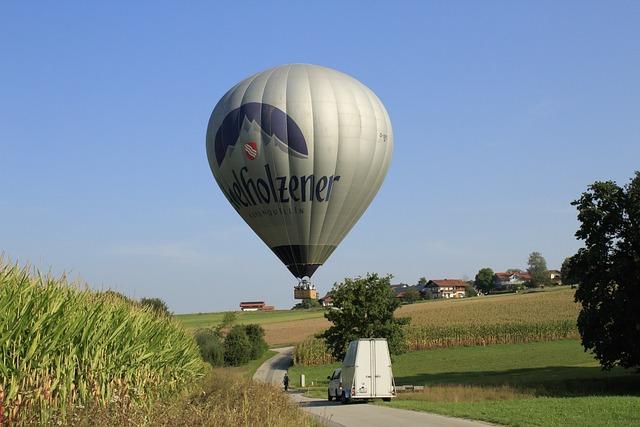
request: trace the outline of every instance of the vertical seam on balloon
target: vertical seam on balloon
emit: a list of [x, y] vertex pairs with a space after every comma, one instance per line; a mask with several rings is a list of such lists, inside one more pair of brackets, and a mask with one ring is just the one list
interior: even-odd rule
[[[254, 85], [258, 77], [265, 73], [257, 73], [251, 81], [246, 87], [242, 96], [240, 103], [240, 107], [245, 104], [246, 98], [250, 88]], [[266, 235], [260, 235], [256, 230], [251, 227], [256, 235], [268, 246], [270, 246], [265, 239], [266, 237], [270, 236], [270, 232]], [[246, 157], [243, 157], [243, 166], [248, 166]], [[277, 69], [273, 69], [269, 70], [270, 72], [268, 79], [275, 71]], [[249, 221], [247, 221], [243, 216], [243, 220], [250, 225]], [[239, 118], [244, 122], [244, 118], [239, 115]], [[273, 224], [273, 221], [269, 221], [269, 224]], [[240, 127], [243, 123], [239, 123]], [[263, 89], [263, 96], [264, 94], [264, 87]], [[262, 96], [260, 99], [262, 100]]]
[[[293, 259], [293, 252], [291, 249], [291, 240], [288, 232], [286, 220], [284, 216], [281, 217], [277, 215], [272, 218], [275, 219], [269, 221], [271, 225], [276, 225], [279, 221], [276, 219], [281, 218], [282, 220], [282, 224], [286, 237], [287, 246], [290, 254], [290, 259]], [[271, 80], [275, 73], [276, 69], [273, 69], [269, 76], [265, 79], [265, 83], [263, 89], [261, 98], [261, 116], [262, 114], [262, 109], [264, 108], [265, 100], [264, 95], [265, 97], [266, 88]], [[274, 168], [274, 172], [275, 176], [278, 176], [278, 172], [277, 163], [275, 160], [274, 155], [276, 146], [274, 145], [271, 150], [270, 160]], [[285, 77], [285, 104], [286, 102], [286, 78]], [[279, 209], [280, 204], [276, 202], [276, 205]], [[285, 267], [289, 268], [288, 266], [285, 262]], [[287, 114], [285, 105], [285, 115]], [[287, 136], [288, 139], [288, 133], [284, 132]], [[286, 118], [285, 120], [285, 127], [286, 125]], [[275, 193], [274, 195], [274, 202], [275, 200]], [[274, 136], [270, 137], [274, 139]], [[263, 152], [267, 152], [264, 149]], [[273, 252], [273, 248], [271, 248]]]
[[[377, 169], [374, 182], [377, 182], [386, 175], [390, 162], [384, 167], [388, 151], [392, 149], [393, 141], [393, 137], [389, 135], [390, 127], [390, 122], [388, 119], [388, 114], [382, 103], [372, 91], [368, 90], [367, 89], [366, 94], [370, 104], [375, 112], [375, 107], [377, 105], [384, 120], [385, 131], [390, 142], [385, 143], [385, 147], [380, 168]], [[367, 195], [367, 200], [370, 200], [369, 204], [372, 202], [382, 185], [382, 181], [376, 190], [372, 189]], [[376, 126], [378, 121], [376, 117]], [[376, 146], [378, 145], [376, 141]]]
[[[241, 106], [245, 96], [246, 92], [258, 75], [259, 74], [257, 74], [252, 75], [254, 76], [247, 78], [252, 80], [246, 86], [241, 98], [240, 99], [240, 106]], [[225, 175], [219, 172], [220, 178], [224, 183], [226, 188], [227, 187], [232, 187], [232, 185], [230, 186], [228, 185], [233, 183], [227, 181]], [[236, 210], [238, 213], [241, 219], [248, 225], [250, 225], [248, 221], [240, 214], [240, 208], [239, 206]], [[225, 193], [225, 196], [234, 207], [234, 205], [233, 204], [226, 194], [223, 190], [223, 193]], [[235, 88], [239, 86], [242, 82], [241, 82], [236, 85], [233, 87]], [[221, 126], [224, 120], [224, 116], [223, 119], [220, 124], [220, 126]], [[217, 178], [215, 174], [213, 175], [217, 182]], [[233, 90], [233, 88], [227, 92], [228, 93], [232, 93], [230, 92]], [[232, 94], [228, 96], [230, 99], [233, 95]], [[217, 167], [220, 168], [220, 166]], [[231, 110], [233, 109], [232, 107]], [[215, 139], [215, 134], [214, 137]]]
[[[363, 125], [362, 112], [353, 90], [353, 85], [349, 85], [348, 91], [353, 101], [353, 104], [357, 110], [360, 118], [360, 127], [358, 137], [356, 138], [357, 142], [358, 159], [360, 160], [362, 133]], [[359, 215], [356, 219], [348, 219], [346, 223], [340, 228], [339, 233], [344, 238], [348, 232], [352, 229], [354, 225], [360, 217]], [[347, 208], [340, 212], [348, 217], [347, 218], [351, 217], [353, 213], [357, 211], [359, 204], [357, 203], [346, 203], [342, 206]], [[353, 175], [355, 180], [360, 169], [361, 161], [356, 162]], [[350, 201], [354, 194], [354, 192], [350, 190], [347, 194], [344, 202]], [[349, 204], [354, 208], [348, 208]]]
[[[334, 81], [330, 78], [328, 80], [333, 92], [335, 101], [335, 105], [337, 121], [337, 126], [338, 152], [340, 148], [340, 134], [341, 120], [340, 109], [338, 99], [337, 92], [334, 85]], [[345, 205], [346, 198], [348, 197], [349, 191], [347, 190], [346, 196], [338, 211], [338, 217], [341, 217], [343, 213], [343, 209]], [[335, 241], [335, 237], [333, 240]], [[336, 168], [337, 170], [337, 163]]]
[[[352, 217], [346, 229], [345, 234], [354, 227], [357, 222], [363, 215], [372, 200], [370, 195], [377, 193], [378, 189], [375, 185], [373, 185], [369, 190], [365, 189], [362, 194], [363, 194], [353, 206], [362, 206], [364, 201], [369, 201], [366, 206], [359, 215], [352, 215], [357, 213], [357, 208], [352, 209], [349, 211]], [[374, 106], [370, 96], [368, 88], [365, 87], [361, 89], [367, 100], [370, 109], [373, 114], [375, 120], [376, 132], [378, 123], [375, 106]], [[375, 154], [377, 146], [377, 133], [374, 140], [374, 149], [372, 150], [371, 163], [375, 158]], [[371, 176], [371, 172], [367, 172], [367, 175], [363, 181], [370, 182], [366, 179]], [[362, 118], [362, 113], [358, 104], [358, 109]], [[378, 177], [381, 171], [378, 169], [378, 173], [374, 176]], [[361, 142], [361, 136], [357, 141]], [[378, 180], [371, 182], [373, 184]], [[362, 132], [362, 124], [361, 126], [361, 134]], [[374, 170], [373, 166], [370, 170]]]
[[[286, 72], [284, 89], [284, 93], [285, 113], [286, 117], [290, 117], [288, 109], [288, 98], [287, 96], [289, 80], [289, 76], [292, 66], [293, 65], [289, 65]], [[292, 242], [286, 225], [286, 221], [283, 216], [284, 225], [284, 229], [287, 237], [288, 247], [287, 249], [289, 250], [291, 255], [290, 259], [291, 259], [295, 265], [297, 262], [292, 246]], [[287, 140], [287, 162], [290, 170], [290, 164], [291, 160], [289, 151], [290, 151], [289, 145]], [[285, 117], [285, 135], [287, 135], [287, 139], [289, 138], [288, 122]], [[274, 172], [277, 177], [277, 171], [275, 161], [274, 164]], [[297, 277], [295, 273], [292, 272], [293, 275]], [[289, 268], [288, 264], [286, 267]], [[292, 271], [289, 269], [290, 273]]]
[[[333, 172], [332, 176], [336, 174], [338, 162], [340, 142], [340, 116], [339, 105], [337, 99], [336, 92], [330, 77], [327, 76], [326, 71], [323, 77], [325, 78], [331, 88], [336, 107], [337, 129], [337, 139], [335, 159], [334, 163]], [[328, 238], [326, 238], [322, 241], [323, 247], [323, 258], [328, 258], [328, 256], [334, 251], [327, 248], [327, 242]], [[324, 230], [326, 222], [327, 216], [327, 212], [332, 207], [328, 202], [327, 210], [325, 211], [325, 215], [322, 226], [320, 230], [320, 236], [324, 235]], [[325, 256], [325, 252], [327, 252], [326, 257]]]
[[[312, 132], [313, 143], [308, 145], [313, 146], [313, 161], [312, 174], [316, 176], [316, 161], [317, 157], [316, 142], [317, 141], [316, 134], [316, 130], [313, 106], [313, 100], [311, 82], [308, 69], [306, 65], [302, 65], [306, 75], [308, 87], [308, 93], [310, 113]], [[311, 209], [309, 217], [309, 232], [308, 241], [306, 243], [308, 253], [307, 256], [307, 262], [311, 264], [317, 264], [315, 255], [316, 255], [315, 248], [317, 243], [312, 240], [313, 233], [314, 213], [314, 202], [310, 203]], [[314, 200], [313, 193], [314, 189], [311, 189], [312, 196], [311, 200]]]
[[[309, 242], [310, 230], [307, 234], [304, 230], [309, 230], [310, 227], [305, 227], [302, 221], [296, 221], [296, 229], [299, 245], [301, 248], [305, 246], [309, 247]], [[313, 145], [314, 149], [314, 155], [315, 157], [315, 138], [313, 142], [314, 144], [310, 144], [305, 137], [305, 141], [307, 144], [307, 155], [309, 155], [309, 151]], [[289, 176], [291, 176], [292, 164], [292, 157], [289, 155], [288, 160]], [[296, 202], [291, 198], [291, 205], [293, 206]], [[309, 213], [310, 222], [312, 217], [312, 212]], [[304, 203], [300, 199], [300, 203], [304, 208]], [[311, 120], [312, 126], [313, 128], [313, 120]], [[302, 219], [304, 219], [304, 215], [302, 215]]]

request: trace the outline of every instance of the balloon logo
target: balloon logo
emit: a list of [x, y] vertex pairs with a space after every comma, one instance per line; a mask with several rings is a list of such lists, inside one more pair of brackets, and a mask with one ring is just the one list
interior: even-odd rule
[[248, 160], [254, 160], [257, 156], [258, 152], [257, 150], [257, 146], [256, 142], [252, 141], [251, 142], [245, 143], [243, 147]]
[[231, 88], [216, 105], [209, 121], [206, 139], [207, 156], [213, 175], [229, 202], [247, 223], [297, 278], [310, 278], [319, 266], [323, 264], [362, 215], [380, 188], [390, 164], [393, 148], [393, 138], [390, 120], [382, 103], [371, 90], [352, 77], [331, 69], [313, 65], [293, 64], [280, 66], [251, 76]]

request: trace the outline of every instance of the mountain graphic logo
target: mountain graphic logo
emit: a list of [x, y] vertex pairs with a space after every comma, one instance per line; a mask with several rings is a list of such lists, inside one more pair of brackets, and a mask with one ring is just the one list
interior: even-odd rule
[[[217, 164], [220, 167], [226, 157], [228, 148], [236, 146], [245, 119], [258, 125], [263, 133], [268, 137], [275, 137], [279, 143], [287, 147], [289, 155], [303, 158], [308, 156], [308, 149], [306, 141], [300, 128], [290, 116], [276, 107], [265, 103], [249, 102], [229, 112], [216, 132], [214, 147], [214, 151]], [[256, 142], [249, 142], [242, 147], [248, 159], [253, 160], [258, 154]], [[247, 146], [255, 153], [252, 159]], [[265, 144], [269, 143], [268, 139]]]
[[243, 149], [247, 158], [250, 160], [254, 160], [257, 156], [258, 155], [258, 151], [256, 142], [253, 141], [246, 143], [243, 145]]

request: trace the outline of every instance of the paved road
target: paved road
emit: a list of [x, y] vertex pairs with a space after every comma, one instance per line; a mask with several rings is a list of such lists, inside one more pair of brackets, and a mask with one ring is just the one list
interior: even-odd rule
[[[325, 400], [305, 397], [300, 393], [290, 393], [290, 397], [299, 404], [301, 408], [330, 427], [379, 427], [400, 426], [404, 427], [417, 426], [444, 427], [486, 427], [492, 425], [487, 423], [448, 417], [422, 412], [403, 410], [362, 403], [353, 403], [345, 405]], [[293, 347], [285, 347], [287, 348], [273, 349], [279, 353], [265, 362], [256, 372], [253, 379], [282, 386], [282, 379], [285, 372], [291, 364]]]

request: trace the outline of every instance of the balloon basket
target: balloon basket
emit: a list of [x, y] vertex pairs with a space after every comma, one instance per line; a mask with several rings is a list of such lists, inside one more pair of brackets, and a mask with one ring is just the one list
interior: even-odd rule
[[317, 290], [315, 289], [294, 289], [294, 299], [317, 299]]

